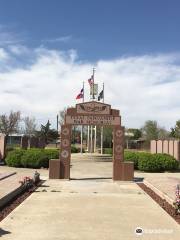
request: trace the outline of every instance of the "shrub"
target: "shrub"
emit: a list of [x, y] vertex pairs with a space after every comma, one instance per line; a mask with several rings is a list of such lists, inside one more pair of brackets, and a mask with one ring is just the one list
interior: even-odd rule
[[162, 163], [161, 161], [157, 161], [159, 160], [152, 155], [154, 154], [148, 153], [141, 153], [139, 154], [138, 165], [138, 169], [142, 171], [151, 172], [160, 172], [164, 169], [162, 167]]
[[124, 159], [125, 161], [129, 161], [134, 162], [134, 168], [137, 169], [138, 169], [138, 166], [139, 154], [142, 154], [138, 152], [125, 151], [124, 154]]
[[49, 160], [52, 159], [58, 159], [59, 157], [59, 150], [57, 149], [46, 149], [44, 150], [45, 154]]
[[79, 150], [76, 146], [72, 145], [71, 148], [71, 153], [78, 153], [79, 151]]
[[22, 157], [25, 151], [26, 150], [19, 150], [21, 149], [17, 150], [9, 151], [5, 160], [5, 161], [8, 166], [17, 167], [22, 167], [21, 160]]
[[167, 154], [153, 154], [153, 158], [156, 159], [158, 160], [156, 161], [160, 161], [162, 165], [162, 170], [165, 171], [178, 169], [179, 165], [178, 161], [174, 158], [171, 156]]
[[165, 154], [156, 154], [144, 153], [139, 155], [138, 165], [138, 169], [142, 171], [153, 172], [161, 172], [166, 171], [173, 170], [177, 169], [179, 164], [172, 156]]
[[103, 148], [103, 153], [106, 154], [111, 154], [112, 156], [113, 152], [112, 148]]
[[14, 147], [8, 146], [6, 148], [6, 153], [11, 152], [9, 151], [14, 151], [16, 149]]
[[21, 163], [23, 167], [33, 168], [48, 167], [49, 165], [49, 160], [47, 156], [46, 155], [44, 150], [34, 149], [31, 149], [27, 150], [24, 154], [21, 159]]

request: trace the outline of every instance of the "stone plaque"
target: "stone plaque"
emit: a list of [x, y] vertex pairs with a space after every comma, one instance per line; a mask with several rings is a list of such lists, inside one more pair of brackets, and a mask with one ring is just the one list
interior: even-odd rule
[[107, 116], [94, 116], [84, 115], [78, 116], [74, 115], [72, 116], [66, 115], [65, 119], [65, 123], [67, 124], [76, 125], [102, 125], [109, 126], [114, 125], [112, 126], [119, 125], [120, 125], [120, 118], [119, 116], [115, 116], [117, 117], [111, 115]]
[[89, 102], [78, 104], [76, 105], [77, 113], [78, 114], [86, 114], [84, 115], [91, 114], [95, 114], [106, 115], [110, 115], [111, 106], [107, 104], [99, 103], [101, 102], [91, 101], [93, 102]]

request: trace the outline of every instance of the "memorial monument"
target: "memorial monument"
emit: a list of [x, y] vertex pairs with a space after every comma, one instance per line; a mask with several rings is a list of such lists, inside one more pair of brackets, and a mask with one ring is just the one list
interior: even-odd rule
[[49, 179], [70, 179], [70, 171], [71, 149], [71, 130], [73, 125], [77, 125], [102, 126], [113, 126], [113, 168], [112, 179], [116, 181], [116, 180], [127, 181], [132, 181], [134, 176], [134, 166], [132, 162], [124, 162], [124, 128], [121, 124], [121, 118], [119, 110], [111, 108], [111, 105], [95, 101], [90, 101], [77, 104], [75, 108], [68, 108], [65, 116], [65, 120], [64, 125], [61, 126], [61, 134], [60, 155], [60, 159], [56, 160], [50, 160], [49, 167]]

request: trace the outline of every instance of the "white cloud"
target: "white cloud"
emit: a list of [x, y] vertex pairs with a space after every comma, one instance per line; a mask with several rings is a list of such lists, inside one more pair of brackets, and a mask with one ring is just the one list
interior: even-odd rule
[[0, 23], [0, 46], [4, 46], [16, 44], [21, 43], [23, 42], [22, 35], [21, 33], [21, 36], [10, 29], [12, 28], [4, 25], [1, 25]]
[[1, 62], [8, 59], [8, 57], [9, 57], [7, 52], [2, 48], [0, 48], [0, 62]]
[[69, 42], [72, 38], [72, 36], [70, 35], [66, 35], [68, 36], [63, 36], [56, 38], [50, 39], [46, 39], [41, 42], [47, 42], [52, 43], [61, 42], [65, 43]]
[[[34, 60], [25, 68], [24, 66], [12, 67], [8, 70], [0, 72], [0, 113], [8, 112], [12, 109], [21, 111], [24, 115], [34, 116], [39, 119], [49, 119], [55, 121], [57, 112], [67, 106], [75, 105], [77, 101], [74, 99], [82, 87], [82, 82], [85, 81], [85, 99], [88, 100], [89, 88], [87, 80], [91, 75], [93, 66], [96, 66], [96, 70], [95, 81], [99, 82], [99, 92], [103, 82], [105, 83], [105, 101], [121, 111], [122, 119], [122, 123], [127, 127], [141, 127], [145, 120], [151, 119], [159, 121], [159, 124], [168, 128], [174, 125], [176, 120], [180, 118], [180, 93], [180, 67], [178, 63], [180, 58], [180, 54], [166, 54], [125, 57], [121, 57], [107, 61], [101, 60], [94, 63], [87, 63], [79, 62], [77, 58], [77, 54], [75, 50], [71, 50], [67, 52], [46, 49], [41, 47], [36, 49], [25, 48], [29, 55]], [[9, 59], [16, 51], [17, 55], [21, 50], [20, 46], [14, 46], [9, 53]]]
[[8, 48], [10, 52], [16, 55], [20, 55], [29, 54], [30, 53], [28, 48], [26, 46], [20, 45], [10, 45]]

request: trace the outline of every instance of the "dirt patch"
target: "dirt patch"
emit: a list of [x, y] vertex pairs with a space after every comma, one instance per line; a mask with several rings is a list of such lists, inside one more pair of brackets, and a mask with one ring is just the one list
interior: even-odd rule
[[138, 186], [142, 189], [160, 206], [179, 224], [180, 224], [180, 214], [176, 214], [175, 209], [175, 208], [164, 199], [162, 198], [157, 194], [150, 188], [145, 185], [144, 183], [137, 183]]

